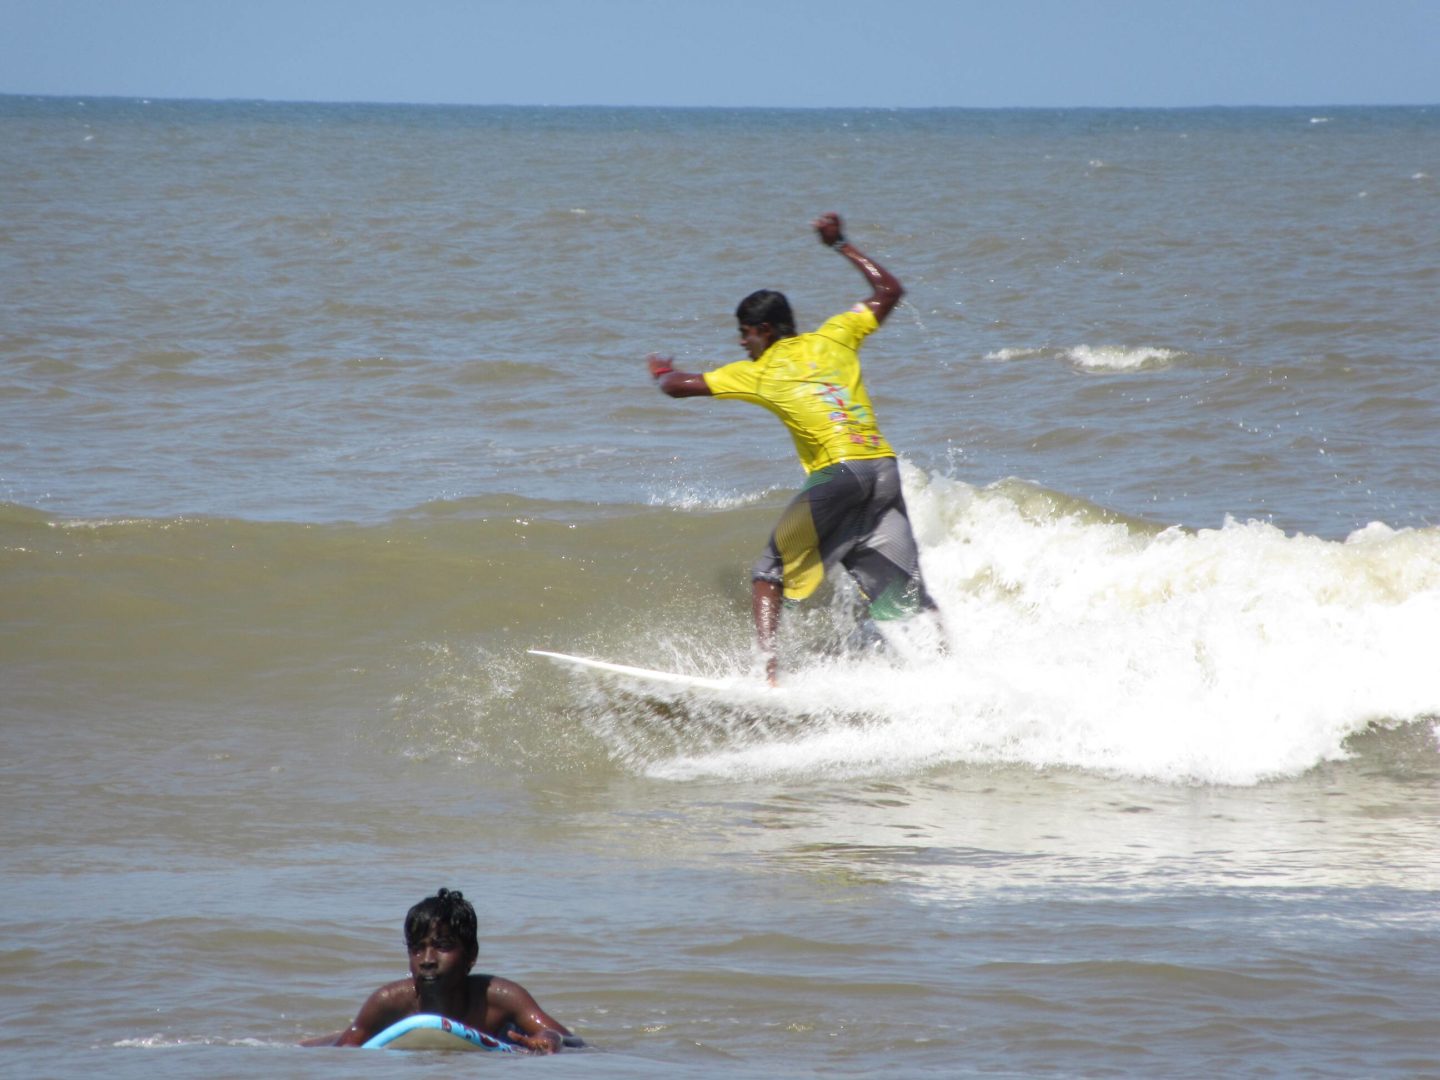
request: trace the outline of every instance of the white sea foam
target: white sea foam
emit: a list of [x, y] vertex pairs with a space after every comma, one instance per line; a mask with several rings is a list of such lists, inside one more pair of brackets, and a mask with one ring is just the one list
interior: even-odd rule
[[984, 358], [988, 360], [1007, 362], [1032, 358], [1045, 355], [1046, 350], [1031, 348], [1013, 348], [1007, 347], [987, 353]]
[[1093, 370], [1125, 371], [1171, 363], [1182, 354], [1174, 350], [1150, 346], [1135, 347], [1105, 346], [1096, 347], [1081, 345], [1065, 351], [1064, 355], [1067, 360], [1078, 367]]
[[1340, 542], [1284, 533], [1265, 523], [1232, 521], [1198, 532], [1150, 529], [1110, 522], [1092, 510], [1014, 483], [984, 490], [907, 471], [908, 499], [922, 543], [927, 578], [943, 609], [951, 654], [942, 659], [903, 668], [879, 659], [816, 666], [788, 678], [810, 710], [833, 713], [835, 723], [795, 725], [786, 735], [650, 763], [651, 774], [680, 778], [701, 775], [745, 776], [795, 772], [858, 775], [961, 762], [1080, 768], [1173, 781], [1247, 785], [1346, 757], [1346, 739], [1374, 722], [1397, 723], [1440, 714], [1440, 666], [1434, 662], [1434, 631], [1440, 624], [1440, 529], [1394, 530], [1376, 523]]
[[269, 1047], [291, 1047], [291, 1043], [268, 1041], [252, 1037], [238, 1038], [205, 1038], [170, 1036], [157, 1033], [151, 1036], [123, 1038], [115, 1041], [111, 1044], [116, 1048], [129, 1049], [166, 1049], [199, 1046]]
[[1040, 358], [1054, 359], [1069, 363], [1080, 369], [1096, 371], [1128, 371], [1158, 367], [1174, 363], [1184, 355], [1181, 351], [1155, 346], [1100, 346], [1078, 345], [1064, 348], [1005, 348], [986, 354], [985, 359], [1006, 362]]
[[770, 493], [763, 491], [723, 491], [700, 484], [689, 484], [652, 492], [647, 500], [648, 505], [686, 510], [724, 510], [750, 505], [764, 499]]

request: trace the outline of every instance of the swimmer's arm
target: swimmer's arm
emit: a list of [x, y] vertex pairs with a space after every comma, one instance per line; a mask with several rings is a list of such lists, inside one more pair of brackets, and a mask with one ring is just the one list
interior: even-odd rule
[[298, 1045], [305, 1047], [333, 1047], [337, 1045], [344, 1032], [342, 1031], [323, 1036], [312, 1037], [301, 1041]]
[[584, 1047], [584, 1041], [544, 1011], [530, 994], [519, 984], [497, 977], [492, 977], [487, 992], [489, 1004], [500, 1007], [508, 1027], [505, 1037], [510, 1041], [540, 1053], [555, 1053], [566, 1047]]
[[[392, 986], [387, 985], [374, 992], [362, 1006], [354, 1021], [329, 1044], [338, 1047], [359, 1047], [377, 1034], [411, 1014], [396, 998]], [[403, 981], [401, 987], [408, 986]]]
[[826, 213], [816, 220], [813, 225], [822, 243], [840, 253], [858, 269], [871, 285], [871, 295], [861, 303], [870, 308], [878, 322], [882, 324], [904, 295], [904, 288], [895, 276], [861, 251], [854, 244], [843, 238], [842, 221], [836, 213]]
[[709, 396], [713, 393], [702, 375], [677, 371], [673, 366], [671, 358], [652, 353], [647, 359], [647, 366], [659, 389], [670, 397]]

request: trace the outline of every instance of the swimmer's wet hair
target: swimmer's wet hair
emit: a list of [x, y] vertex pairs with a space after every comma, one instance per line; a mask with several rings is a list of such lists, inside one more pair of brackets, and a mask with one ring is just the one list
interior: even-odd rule
[[435, 896], [428, 897], [413, 906], [407, 914], [404, 927], [407, 948], [412, 948], [438, 929], [448, 931], [473, 955], [478, 954], [477, 917], [474, 909], [460, 891], [440, 888]]

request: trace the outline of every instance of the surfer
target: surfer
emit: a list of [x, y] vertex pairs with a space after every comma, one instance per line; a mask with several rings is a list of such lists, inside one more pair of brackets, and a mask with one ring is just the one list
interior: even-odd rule
[[410, 908], [403, 927], [409, 956], [410, 977], [380, 986], [364, 1003], [352, 1024], [342, 1032], [304, 1042], [308, 1046], [361, 1046], [372, 1037], [401, 1020], [424, 1012], [461, 1022], [485, 1033], [537, 1052], [554, 1053], [565, 1047], [583, 1046], [584, 1042], [543, 1010], [523, 986], [498, 976], [470, 974], [478, 956], [477, 915], [460, 891], [442, 889]]
[[660, 390], [671, 397], [711, 396], [749, 401], [773, 411], [788, 428], [808, 479], [783, 512], [763, 554], [752, 566], [752, 614], [767, 679], [774, 686], [779, 668], [776, 647], [782, 602], [793, 603], [810, 597], [822, 581], [826, 568], [839, 562], [855, 580], [876, 623], [926, 612], [938, 624], [938, 609], [923, 585], [916, 545], [905, 506], [896, 455], [880, 431], [861, 374], [858, 351], [863, 340], [883, 323], [905, 293], [900, 281], [844, 237], [840, 216], [828, 212], [812, 223], [821, 243], [844, 256], [865, 278], [873, 290], [868, 298], [809, 333], [799, 335], [788, 299], [780, 292], [759, 289], [737, 306], [740, 344], [750, 357], [698, 375], [675, 370], [671, 357], [652, 354], [646, 362]]

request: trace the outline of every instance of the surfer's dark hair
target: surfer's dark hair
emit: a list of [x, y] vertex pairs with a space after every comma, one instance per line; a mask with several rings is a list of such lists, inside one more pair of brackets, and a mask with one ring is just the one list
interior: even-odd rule
[[437, 930], [448, 930], [473, 955], [478, 954], [477, 917], [474, 909], [460, 891], [440, 888], [435, 896], [428, 897], [413, 906], [407, 914], [404, 927], [407, 948], [413, 948]]
[[768, 323], [779, 337], [795, 336], [794, 315], [785, 294], [774, 290], [763, 289], [752, 293], [741, 301], [736, 310], [737, 321], [743, 326], [758, 326]]

